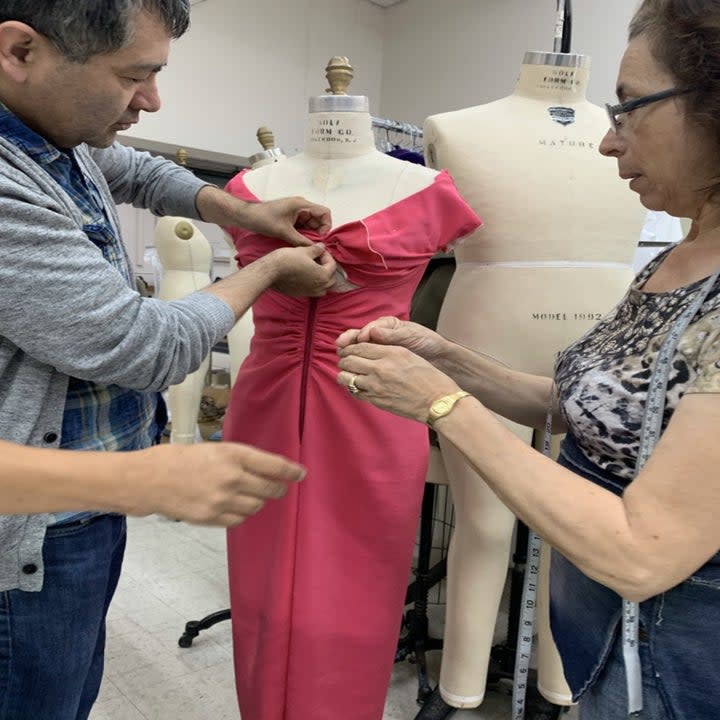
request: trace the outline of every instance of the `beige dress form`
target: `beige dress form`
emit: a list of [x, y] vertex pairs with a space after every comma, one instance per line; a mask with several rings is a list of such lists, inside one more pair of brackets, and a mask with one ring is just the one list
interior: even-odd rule
[[[519, 370], [551, 376], [556, 353], [580, 335], [620, 299], [633, 276], [631, 265], [645, 211], [617, 176], [615, 164], [598, 153], [598, 146], [609, 125], [605, 110], [586, 101], [589, 61], [585, 56], [549, 53], [526, 53], [514, 94], [488, 104], [428, 117], [424, 127], [426, 157], [432, 166], [450, 170], [461, 193], [486, 224], [456, 249], [457, 267], [439, 318], [438, 329], [445, 336]], [[456, 707], [475, 707], [482, 703], [496, 618], [507, 572], [515, 518], [453, 448], [442, 442], [442, 452], [456, 507], [456, 527], [449, 551], [447, 615], [439, 691], [447, 704]], [[549, 633], [546, 603], [540, 614], [539, 685], [544, 697], [557, 704], [570, 704], [570, 695]], [[507, 422], [511, 430], [529, 443], [533, 441], [532, 430]]]
[[[166, 216], [158, 220], [155, 233], [155, 246], [163, 269], [158, 296], [161, 300], [172, 301], [188, 295], [209, 285], [212, 265], [212, 250], [209, 242], [193, 223], [185, 218]], [[171, 443], [193, 444], [199, 436], [197, 421], [203, 389], [210, 364], [209, 355], [196, 371], [189, 374], [183, 382], [168, 389], [168, 404], [171, 422]]]

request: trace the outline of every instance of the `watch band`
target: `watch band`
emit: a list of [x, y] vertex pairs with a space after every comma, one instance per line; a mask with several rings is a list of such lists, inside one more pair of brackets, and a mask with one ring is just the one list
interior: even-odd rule
[[454, 393], [436, 399], [431, 405], [428, 412], [428, 416], [426, 422], [432, 429], [436, 421], [450, 413], [453, 408], [458, 401], [465, 397], [472, 396], [469, 392], [461, 390]]

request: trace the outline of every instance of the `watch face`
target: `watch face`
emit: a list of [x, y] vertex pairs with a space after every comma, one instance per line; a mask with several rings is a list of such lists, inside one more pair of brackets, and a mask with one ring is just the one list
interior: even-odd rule
[[435, 411], [439, 413], [447, 412], [447, 410], [452, 406], [449, 400], [445, 399], [440, 402], [436, 405]]

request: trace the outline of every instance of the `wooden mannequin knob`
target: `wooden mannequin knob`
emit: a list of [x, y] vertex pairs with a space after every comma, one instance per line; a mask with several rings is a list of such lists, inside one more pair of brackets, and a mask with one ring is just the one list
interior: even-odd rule
[[174, 231], [177, 237], [183, 240], [188, 240], [192, 238], [194, 234], [194, 228], [192, 224], [188, 221], [182, 220], [177, 223], [174, 228]]
[[341, 56], [334, 56], [329, 62], [326, 68], [326, 78], [330, 86], [325, 92], [335, 95], [347, 95], [346, 91], [354, 76], [353, 69], [347, 57]]
[[257, 131], [257, 138], [264, 150], [268, 150], [276, 147], [275, 140], [273, 132], [266, 127], [262, 126]]
[[179, 148], [176, 153], [176, 163], [182, 166], [186, 166], [188, 159], [189, 155], [187, 150], [183, 148]]

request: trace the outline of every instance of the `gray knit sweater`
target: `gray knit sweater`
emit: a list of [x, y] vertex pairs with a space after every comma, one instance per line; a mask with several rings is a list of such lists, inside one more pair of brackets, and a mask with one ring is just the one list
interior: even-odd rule
[[[51, 448], [59, 443], [69, 376], [137, 390], [155, 391], [177, 383], [197, 368], [216, 342], [234, 325], [235, 318], [227, 304], [203, 292], [170, 303], [142, 297], [129, 287], [82, 231], [83, 219], [73, 201], [45, 170], [0, 136], [0, 438], [28, 445]], [[173, 163], [117, 144], [104, 150], [78, 148], [78, 160], [103, 194], [112, 223], [120, 228], [114, 203], [131, 203], [160, 215], [173, 214], [197, 219], [195, 196], [204, 183]], [[30, 591], [40, 590], [43, 582], [42, 544], [49, 515], [16, 516], [0, 516], [0, 591], [17, 588]]]

